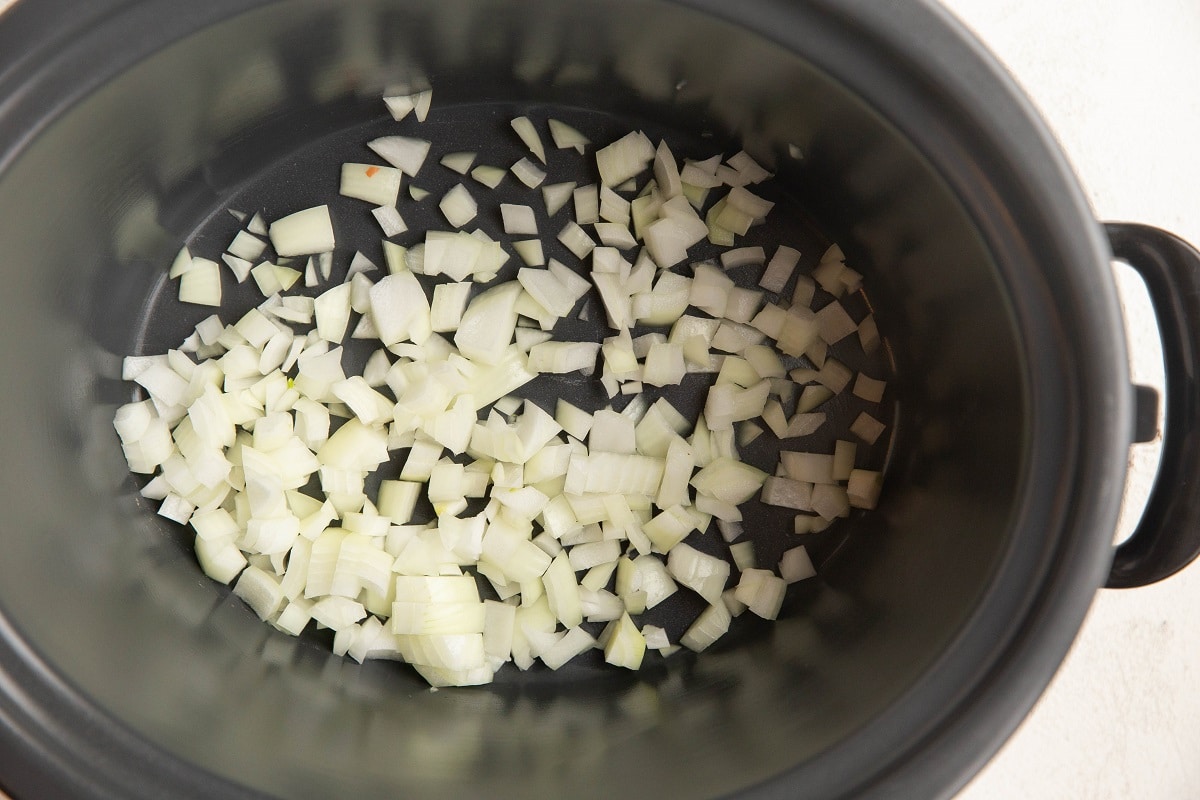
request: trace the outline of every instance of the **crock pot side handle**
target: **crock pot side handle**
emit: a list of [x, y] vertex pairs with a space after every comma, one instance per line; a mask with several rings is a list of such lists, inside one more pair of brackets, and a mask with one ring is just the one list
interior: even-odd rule
[[1116, 549], [1106, 586], [1110, 588], [1131, 588], [1153, 583], [1180, 571], [1200, 554], [1200, 418], [1197, 374], [1200, 367], [1200, 251], [1169, 232], [1149, 226], [1129, 223], [1106, 223], [1105, 227], [1115, 258], [1131, 265], [1145, 282], [1160, 328], [1165, 374], [1166, 421], [1159, 470], [1143, 514], [1133, 534]]

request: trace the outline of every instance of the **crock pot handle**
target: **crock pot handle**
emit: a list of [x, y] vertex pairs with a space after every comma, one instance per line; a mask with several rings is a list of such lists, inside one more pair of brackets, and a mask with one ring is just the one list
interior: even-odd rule
[[1180, 571], [1200, 554], [1200, 389], [1200, 251], [1169, 232], [1145, 225], [1126, 223], [1107, 223], [1105, 227], [1115, 258], [1128, 263], [1140, 274], [1146, 285], [1160, 328], [1165, 374], [1166, 421], [1159, 471], [1143, 514], [1133, 534], [1117, 548], [1106, 585], [1110, 588], [1131, 588], [1153, 583]]

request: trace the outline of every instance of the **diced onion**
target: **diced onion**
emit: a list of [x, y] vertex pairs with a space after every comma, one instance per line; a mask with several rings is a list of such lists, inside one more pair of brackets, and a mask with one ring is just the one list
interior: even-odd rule
[[208, 259], [194, 258], [191, 266], [180, 278], [178, 297], [181, 302], [215, 307], [221, 304], [222, 295], [219, 264]]
[[545, 165], [546, 157], [544, 147], [532, 121], [527, 116], [515, 117], [511, 122], [511, 126], [531, 152]]
[[593, 224], [599, 220], [599, 194], [597, 185], [589, 185], [575, 188], [572, 193], [576, 220], [578, 225]]
[[272, 223], [269, 229], [271, 242], [279, 256], [298, 256], [332, 251], [335, 241], [328, 206], [322, 205], [291, 214]]
[[815, 576], [816, 572], [806, 548], [802, 546], [784, 551], [778, 566], [779, 576], [788, 583], [795, 583]]
[[477, 203], [463, 184], [457, 184], [447, 192], [439, 203], [439, 207], [450, 224], [457, 228], [461, 228], [474, 218], [477, 212]]
[[501, 204], [500, 208], [503, 227], [507, 234], [523, 234], [536, 236], [538, 232], [536, 220], [532, 208], [528, 206], [512, 204]]
[[655, 154], [654, 147], [648, 138], [642, 132], [633, 132], [596, 152], [596, 163], [604, 186], [615, 186], [642, 173], [649, 165]]
[[[280, 630], [297, 636], [311, 623], [333, 630], [336, 654], [407, 661], [433, 686], [486, 684], [508, 660], [526, 670], [539, 658], [553, 670], [596, 646], [613, 665], [637, 670], [650, 647], [665, 657], [683, 646], [699, 652], [721, 637], [744, 610], [774, 620], [788, 585], [816, 574], [805, 547], [787, 549], [771, 571], [755, 565], [778, 552], [758, 546], [740, 505], [752, 501], [798, 511], [791, 529], [805, 535], [880, 502], [883, 475], [857, 465], [858, 444], [838, 438], [832, 453], [808, 450], [802, 441], [828, 424], [820, 405], [848, 389], [863, 403], [879, 404], [887, 384], [849, 366], [845, 341], [855, 332], [865, 354], [881, 344], [873, 316], [856, 323], [837, 297], [860, 290], [863, 279], [834, 244], [811, 274], [796, 275], [800, 252], [780, 244], [760, 277], [762, 291], [737, 286], [723, 271], [767, 262], [763, 246], [733, 246], [775, 206], [747, 188], [772, 176], [746, 152], [679, 165], [668, 145], [634, 131], [595, 152], [600, 184], [546, 183], [546, 170], [523, 158], [511, 170], [528, 188], [540, 187], [549, 218], [573, 201], [573, 216], [550, 242], [532, 205], [498, 203], [505, 239], [474, 231], [425, 231], [408, 247], [386, 240], [408, 230], [396, 204], [403, 174], [416, 175], [432, 147], [424, 140], [390, 135], [367, 143], [389, 166], [343, 163], [341, 194], [372, 203], [388, 274], [357, 250], [341, 283], [307, 294], [288, 295], [303, 274], [307, 288], [331, 279], [336, 241], [327, 205], [299, 211], [269, 225], [256, 213], [221, 256], [239, 282], [251, 276], [266, 299], [226, 326], [216, 313], [199, 322], [177, 351], [125, 359], [121, 376], [138, 384], [148, 398], [119, 407], [113, 423], [131, 472], [150, 476], [140, 494], [157, 502], [160, 517], [193, 527], [198, 564]], [[538, 376], [579, 371], [618, 404], [590, 412], [558, 397], [552, 413], [514, 393]], [[184, 303], [220, 304], [220, 267], [184, 247], [168, 268]], [[708, 604], [678, 642], [637, 617], [672, 597], [683, 586]], [[662, 397], [653, 403], [645, 388], [683, 384], [694, 373], [714, 375], [695, 423]], [[482, 215], [468, 187], [457, 183], [439, 201], [440, 212], [458, 229]], [[441, 155], [441, 164], [496, 189], [506, 170], [475, 164], [473, 151]], [[602, 341], [570, 341], [573, 319], [594, 318], [597, 295], [613, 333]], [[385, 98], [392, 116], [427, 118], [429, 89]], [[532, 117], [517, 117], [512, 128], [544, 165], [547, 154]], [[379, 341], [352, 373], [340, 345], [350, 335]], [[587, 137], [557, 120], [548, 121], [554, 146], [586, 149]], [[869, 408], [849, 429], [870, 446], [887, 428]], [[752, 451], [779, 453], [773, 475], [743, 461], [737, 450], [753, 443]], [[704, 238], [723, 250], [712, 260], [672, 272]], [[523, 262], [515, 277], [474, 295], [474, 283], [493, 283], [514, 250]], [[592, 268], [587, 276], [543, 252], [560, 244]], [[378, 480], [377, 469], [396, 458], [398, 477]], [[478, 579], [487, 581], [501, 601], [480, 599]], [[716, 520], [720, 538], [697, 538]], [[580, 626], [608, 622], [599, 638]], [[730, 589], [731, 560], [741, 574]], [[413, 201], [427, 193], [409, 185]]]
[[607, 662], [616, 666], [634, 670], [640, 668], [646, 649], [646, 641], [639, 630], [627, 613], [615, 622], [604, 649], [604, 657]]
[[591, 142], [584, 135], [574, 128], [556, 119], [549, 119], [548, 124], [555, 147], [560, 149], [575, 148], [582, 155], [585, 147]]
[[363, 200], [377, 206], [395, 205], [401, 185], [402, 174], [399, 169], [366, 164], [346, 163], [342, 165], [340, 193], [345, 196]]
[[706, 649], [727, 632], [731, 622], [731, 614], [723, 601], [719, 600], [704, 610], [692, 624], [680, 640], [681, 644], [697, 653]]
[[407, 226], [397, 209], [392, 204], [373, 208], [372, 213], [386, 237], [391, 238], [407, 231]]
[[522, 158], [511, 166], [510, 171], [524, 184], [531, 189], [539, 187], [545, 179], [546, 173], [531, 162], [526, 158]]
[[548, 216], [555, 216], [573, 197], [576, 183], [572, 181], [568, 182], [543, 185], [542, 189], [543, 199]]
[[450, 153], [442, 157], [440, 161], [441, 165], [461, 175], [466, 175], [471, 169], [477, 154], [474, 152], [459, 152], [455, 153]]

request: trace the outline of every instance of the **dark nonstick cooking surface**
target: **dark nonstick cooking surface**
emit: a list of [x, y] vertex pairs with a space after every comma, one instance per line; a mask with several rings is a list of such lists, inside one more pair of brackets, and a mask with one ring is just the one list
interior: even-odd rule
[[[637, 128], [669, 143], [677, 159], [732, 155], [741, 147], [702, 132], [673, 130], [645, 121], [578, 108], [502, 103], [439, 105], [437, 92], [427, 122], [391, 120], [379, 99], [349, 101], [323, 115], [280, 116], [229, 145], [218, 158], [164, 204], [163, 216], [182, 232], [192, 254], [216, 260], [242, 226], [226, 209], [263, 214], [268, 222], [312, 205], [330, 204], [337, 239], [332, 280], [308, 289], [300, 282], [289, 292], [316, 295], [343, 280], [356, 248], [381, 268], [370, 276], [378, 280], [386, 269], [379, 230], [367, 203], [337, 195], [341, 162], [383, 163], [365, 144], [374, 137], [397, 134], [429, 139], [433, 146], [417, 178], [406, 178], [397, 206], [410, 229], [393, 240], [407, 246], [423, 241], [425, 230], [450, 230], [437, 205], [443, 193], [463, 182], [480, 205], [479, 214], [465, 229], [480, 228], [499, 241], [511, 240], [500, 223], [499, 204], [518, 203], [534, 207], [546, 258], [556, 258], [586, 275], [591, 258], [582, 263], [554, 237], [574, 214], [571, 202], [549, 220], [540, 189], [529, 189], [510, 173], [495, 191], [438, 163], [444, 154], [465, 151], [478, 152], [476, 163], [506, 168], [529, 153], [508, 124], [517, 115], [533, 119], [547, 148], [547, 184], [570, 180], [583, 184], [597, 182], [594, 150]], [[220, 309], [178, 303], [177, 282], [168, 280], [163, 264], [128, 352], [153, 355], [177, 346], [199, 321], [215, 312], [230, 324], [264, 299], [251, 278], [239, 286], [223, 266], [223, 297]], [[892, 387], [880, 406], [852, 395], [848, 389], [816, 410], [828, 414], [826, 424], [812, 436], [781, 442], [768, 431], [739, 451], [744, 461], [774, 473], [780, 448], [831, 453], [837, 438], [857, 441], [848, 427], [863, 410], [890, 424], [888, 431], [871, 447], [859, 441], [856, 467], [882, 469], [898, 414]], [[804, 543], [818, 568], [849, 536], [859, 511], [821, 533], [798, 536], [792, 533], [794, 511], [752, 501], [743, 507], [745, 539], [755, 542], [756, 566], [773, 569], [784, 550]], [[778, 244], [793, 246], [803, 254], [796, 275], [809, 273], [830, 243], [779, 178], [749, 189], [777, 203], [766, 222], [738, 239], [737, 246], [763, 245], [769, 258]], [[572, 374], [540, 376], [516, 392], [552, 412], [559, 397], [589, 411], [607, 407], [624, 408], [633, 398], [619, 395], [610, 402], [597, 379]], [[675, 643], [706, 604], [698, 595], [684, 589], [639, 618], [639, 623], [663, 626]], [[596, 341], [613, 334], [594, 289], [582, 302], [589, 320], [577, 319], [581, 306], [553, 329], [557, 340]], [[692, 422], [702, 410], [706, 391], [715, 375], [691, 374], [678, 386], [646, 387], [643, 395], [650, 403], [662, 395]], [[886, 345], [867, 357], [853, 334], [830, 349], [830, 356], [875, 378], [891, 379], [893, 370]], [[562, 119], [594, 142], [584, 155], [554, 148], [546, 127], [546, 118]], [[769, 624], [747, 612], [715, 647], [725, 650], [766, 634]], [[346, 374], [357, 373], [380, 342], [347, 338], [344, 342]], [[815, 581], [791, 585], [782, 615], [803, 615], [816, 596]], [[590, 651], [560, 670], [556, 682], [608, 667], [599, 651]], [[713, 522], [706, 533], [693, 532], [686, 542], [705, 552], [728, 558], [728, 548]], [[380, 480], [397, 476], [408, 451], [400, 449], [368, 482], [369, 497]], [[867, 289], [840, 300], [858, 322], [872, 311]], [[756, 288], [763, 266], [748, 266], [728, 273], [741, 286]], [[159, 520], [186, 551], [192, 548], [190, 528]], [[508, 247], [511, 258], [492, 285], [513, 279], [524, 262]], [[692, 262], [717, 257], [721, 249], [704, 242], [688, 253]], [[510, 667], [497, 674], [497, 682], [530, 680]], [[651, 653], [642, 672], [662, 671], [660, 656]], [[331, 632], [309, 630], [304, 638], [329, 644]], [[408, 194], [410, 184], [431, 192], [419, 203]], [[638, 325], [633, 337], [670, 327]], [[813, 366], [804, 358], [784, 360], [789, 368]], [[449, 278], [419, 276], [426, 289]], [[539, 663], [530, 673], [544, 680], [552, 674]], [[832, 299], [818, 288], [815, 309]], [[126, 484], [132, 493], [145, 482], [132, 476]], [[794, 277], [779, 298], [787, 302], [794, 286]], [[639, 190], [652, 176], [649, 170], [638, 179]], [[705, 210], [724, 192], [713, 190]], [[415, 522], [433, 518], [429, 506]], [[157, 503], [138, 499], [150, 513]], [[604, 625], [584, 623], [595, 635]], [[485, 580], [480, 582], [484, 595], [492, 596]]]

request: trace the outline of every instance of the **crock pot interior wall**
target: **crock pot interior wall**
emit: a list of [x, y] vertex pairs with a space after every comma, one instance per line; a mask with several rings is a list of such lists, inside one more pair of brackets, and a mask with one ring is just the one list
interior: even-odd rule
[[[683, 9], [641, 2], [336, 4], [296, 2], [271, 5], [173, 44], [96, 91], [45, 129], [0, 177], [0, 241], [4, 241], [1, 398], [7, 471], [1, 494], [8, 517], [0, 533], [0, 607], [49, 663], [114, 716], [175, 754], [240, 783], [292, 797], [394, 791], [395, 796], [502, 797], [702, 795], [734, 790], [773, 775], [849, 738], [923, 673], [967, 619], [1006, 545], [1025, 447], [1020, 350], [989, 257], [942, 183], [896, 134], [831, 80], [769, 42]], [[588, 106], [744, 141], [763, 158], [798, 143], [805, 157], [779, 173], [868, 278], [882, 331], [894, 349], [900, 424], [882, 510], [855, 520], [851, 539], [827, 564], [820, 584], [777, 625], [755, 628], [749, 642], [678, 659], [644, 678], [626, 673], [539, 679], [501, 687], [432, 693], [395, 664], [353, 664], [276, 633], [200, 573], [179, 532], [136, 501], [110, 422], [115, 405], [128, 399], [118, 362], [139, 340], [139, 320], [178, 244], [226, 199], [242, 178], [324, 132], [380, 114], [379, 91], [388, 82], [420, 75], [431, 79], [436, 106], [486, 97]]]

